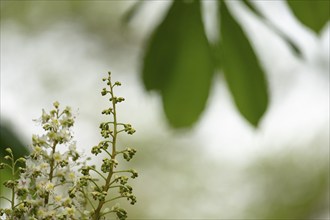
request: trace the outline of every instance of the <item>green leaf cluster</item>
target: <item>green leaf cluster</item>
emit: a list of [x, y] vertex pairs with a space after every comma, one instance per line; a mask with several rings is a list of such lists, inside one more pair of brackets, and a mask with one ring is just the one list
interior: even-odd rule
[[[215, 72], [219, 70], [223, 73], [237, 108], [241, 115], [253, 126], [257, 126], [267, 109], [269, 102], [268, 86], [265, 72], [251, 43], [242, 26], [230, 9], [228, 1], [217, 1], [218, 6], [219, 40], [213, 45], [207, 38], [202, 17], [201, 7], [202, 1], [198, 0], [191, 1], [173, 1], [164, 19], [155, 29], [148, 42], [143, 62], [142, 77], [146, 90], [158, 92], [161, 96], [165, 114], [170, 124], [176, 128], [190, 127], [196, 122], [205, 108]], [[301, 22], [318, 33], [329, 19], [329, 1], [307, 1], [287, 1], [290, 8]], [[274, 32], [283, 38], [283, 39], [297, 56], [301, 55], [299, 47], [293, 42], [258, 10], [251, 1], [245, 0], [241, 2], [259, 18], [266, 22]], [[135, 14], [141, 3], [138, 7], [134, 7], [129, 15], [129, 20]]]

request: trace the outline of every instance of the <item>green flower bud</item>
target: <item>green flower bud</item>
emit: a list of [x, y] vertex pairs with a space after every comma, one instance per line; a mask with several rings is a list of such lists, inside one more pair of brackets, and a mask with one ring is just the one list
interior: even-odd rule
[[9, 180], [7, 181], [5, 181], [4, 184], [5, 187], [12, 189], [17, 185], [17, 181]]
[[104, 123], [101, 123], [99, 126], [100, 129], [102, 129], [104, 125]]
[[110, 159], [107, 158], [103, 159], [103, 162], [101, 168], [102, 172], [107, 173], [105, 172], [110, 172], [112, 166], [115, 167], [118, 165], [118, 161], [114, 159]]
[[131, 186], [127, 185], [122, 185], [124, 186], [120, 186], [119, 191], [119, 193], [123, 196], [125, 196], [132, 193], [132, 189], [133, 190]]
[[120, 184], [124, 185], [127, 184], [128, 180], [128, 177], [124, 176], [120, 176], [119, 178]]
[[91, 180], [91, 176], [88, 175], [80, 177], [79, 182], [80, 180], [80, 185], [83, 186], [87, 186], [89, 180]]
[[106, 196], [107, 196], [107, 192], [104, 191], [100, 192], [95, 191], [91, 193], [94, 200], [104, 201]]
[[26, 159], [22, 157], [18, 159], [17, 158], [17, 162], [24, 163], [26, 162]]
[[27, 195], [28, 191], [26, 188], [19, 188], [17, 191], [17, 195], [22, 197], [26, 195]]
[[118, 103], [126, 100], [124, 99], [126, 98], [121, 97], [118, 97], [117, 100]]
[[41, 120], [42, 118], [42, 123], [45, 123], [49, 121], [50, 117], [51, 116], [47, 114], [43, 108], [42, 111], [42, 115]]
[[138, 175], [138, 174], [136, 170], [133, 169], [129, 171], [132, 173], [131, 179], [132, 177], [133, 179], [139, 176]]
[[101, 92], [101, 95], [104, 96], [109, 92], [105, 89], [107, 88], [103, 88]]
[[112, 113], [112, 108], [108, 108], [110, 109], [106, 109], [102, 111], [102, 114], [109, 115]]
[[60, 104], [58, 103], [60, 102], [56, 101], [53, 103], [53, 106], [57, 109], [58, 109]]
[[84, 176], [89, 175], [89, 172], [91, 168], [92, 167], [86, 166], [82, 168], [81, 167], [81, 172]]
[[128, 161], [131, 159], [130, 155], [126, 152], [123, 153], [123, 158]]
[[45, 131], [53, 129], [52, 128], [50, 124], [45, 124], [43, 127], [43, 128]]
[[12, 154], [12, 150], [9, 148], [7, 148], [4, 150], [10, 154]]
[[113, 210], [116, 214], [119, 220], [123, 220], [127, 219], [127, 214], [126, 210], [123, 209], [116, 206], [112, 207], [112, 212]]
[[26, 168], [18, 167], [20, 168], [18, 168], [20, 173], [25, 173], [26, 172]]
[[70, 163], [66, 160], [61, 160], [59, 163], [59, 164], [62, 168], [68, 165]]
[[130, 195], [132, 196], [127, 197], [127, 200], [131, 200], [130, 204], [133, 205], [137, 202], [135, 201], [137, 201], [135, 196], [134, 195]]
[[99, 145], [102, 149], [107, 150], [109, 146], [108, 142], [104, 141], [102, 142], [100, 142]]
[[135, 129], [131, 128], [125, 131], [127, 131], [128, 132], [126, 133], [131, 135], [135, 133], [137, 131]]
[[67, 118], [62, 120], [59, 122], [63, 125], [61, 126], [72, 127], [74, 124], [74, 120], [71, 118]]
[[102, 152], [100, 147], [98, 146], [94, 146], [91, 151], [91, 153], [96, 155]]
[[126, 132], [131, 135], [135, 133], [137, 131], [133, 128], [132, 127], [130, 124], [124, 124], [124, 126], [125, 132]]
[[72, 198], [74, 198], [76, 195], [76, 189], [77, 188], [73, 187], [69, 189], [68, 194], [69, 192], [69, 197]]
[[119, 86], [123, 85], [120, 83], [122, 82], [116, 81], [114, 85]]
[[71, 117], [72, 116], [72, 112], [71, 107], [67, 106], [66, 107], [63, 111], [65, 115], [66, 114], [67, 117]]

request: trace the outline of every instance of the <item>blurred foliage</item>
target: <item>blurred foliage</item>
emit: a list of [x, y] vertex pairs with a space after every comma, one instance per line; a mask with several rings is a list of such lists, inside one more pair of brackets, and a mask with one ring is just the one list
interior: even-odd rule
[[[139, 176], [140, 180], [133, 184], [138, 201], [134, 206], [130, 207], [130, 218], [135, 219], [208, 219], [218, 218], [224, 214], [220, 215], [221, 209], [217, 203], [221, 199], [218, 194], [218, 186], [220, 186], [220, 174], [225, 177], [224, 167], [222, 163], [216, 163], [208, 158], [203, 149], [199, 145], [188, 140], [181, 140], [156, 136], [158, 137], [144, 137], [147, 138], [134, 143], [135, 146], [139, 146], [143, 148], [132, 162], [132, 166], [142, 171]], [[203, 210], [203, 207], [207, 207], [213, 211]], [[127, 142], [123, 145], [132, 145], [133, 143]]]
[[267, 23], [268, 26], [274, 33], [275, 34], [279, 35], [292, 51], [298, 58], [302, 57], [302, 53], [298, 46], [291, 40], [290, 39], [284, 32], [277, 28], [277, 26], [270, 22], [268, 20], [260, 10], [253, 4], [248, 0], [242, 0], [242, 4], [243, 2], [245, 6], [254, 13], [254, 15], [258, 17], [262, 22]]
[[[178, 128], [184, 128], [193, 126], [205, 108], [214, 75], [219, 70], [223, 72], [229, 88], [240, 113], [252, 125], [257, 126], [266, 110], [268, 105], [267, 79], [259, 59], [256, 55], [242, 24], [238, 21], [239, 14], [232, 13], [230, 6], [230, 1], [215, 1], [220, 7], [218, 14], [220, 26], [213, 28], [218, 29], [221, 36], [217, 43], [211, 44], [206, 37], [201, 6], [204, 1], [196, 0], [190, 1], [174, 1], [164, 18], [156, 28], [148, 41], [144, 54], [142, 69], [142, 75], [143, 83], [147, 91], [157, 91], [161, 96], [165, 115], [172, 126]], [[22, 23], [29, 29], [34, 28], [42, 28], [52, 23], [70, 21], [78, 24], [90, 33], [95, 33], [106, 47], [108, 42], [111, 37], [117, 23], [111, 18], [122, 13], [123, 5], [133, 4], [123, 17], [124, 22], [130, 22], [134, 17], [148, 1], [124, 1], [8, 1], [1, 1], [1, 19], [13, 19]], [[288, 6], [299, 20], [314, 31], [319, 32], [329, 20], [329, 1], [317, 0], [313, 1], [307, 0], [287, 0]], [[287, 43], [295, 54], [300, 58], [300, 48], [286, 34], [281, 31], [254, 6], [254, 2], [249, 0], [242, 0], [243, 4]]]
[[158, 27], [151, 38], [149, 46], [146, 50], [144, 61], [143, 78], [144, 84], [147, 90], [156, 90], [161, 94], [166, 116], [173, 127], [185, 127], [190, 125], [195, 122], [205, 107], [214, 71], [214, 64], [210, 46], [204, 31], [200, 9], [200, 2], [196, 1], [188, 5], [183, 1], [175, 1], [169, 11], [166, 17]]
[[12, 129], [8, 124], [3, 124], [3, 122], [0, 122], [0, 147], [1, 145], [0, 152], [0, 159], [1, 161], [6, 154], [7, 156], [5, 149], [9, 147], [12, 149], [15, 158], [24, 157], [22, 156], [28, 155], [29, 151], [27, 147], [27, 145], [24, 145], [17, 134]]
[[115, 1], [96, 1], [98, 2], [90, 1], [39, 1], [27, 0], [25, 1], [0, 1], [1, 7], [1, 22], [10, 20], [21, 23], [21, 27], [26, 28], [27, 33], [31, 33], [44, 30], [46, 28], [52, 28], [52, 25], [61, 23], [64, 24], [75, 24], [78, 28], [82, 28], [87, 33], [97, 35], [97, 39], [103, 46], [108, 47], [109, 45], [109, 41], [113, 35], [113, 31], [117, 29], [116, 23], [113, 17], [119, 17], [123, 7], [127, 2]]
[[[257, 126], [260, 119], [266, 110], [268, 102], [267, 87], [263, 71], [259, 63], [245, 34], [227, 9], [226, 3], [221, 0], [220, 16], [221, 47], [214, 46], [210, 49], [202, 21], [201, 8], [200, 1], [194, 1], [190, 3], [183, 1], [174, 1], [167, 15], [155, 31], [149, 42], [149, 46], [146, 50], [143, 69], [143, 78], [145, 86], [147, 90], [155, 90], [160, 93], [163, 99], [163, 105], [167, 118], [172, 126], [177, 127], [188, 127], [194, 124], [198, 119], [205, 107], [214, 73], [217, 67], [223, 70], [228, 84], [237, 106], [242, 115], [252, 124]], [[188, 19], [178, 22], [190, 8], [193, 9]]]
[[287, 0], [288, 5], [296, 17], [305, 25], [310, 28], [314, 31], [318, 33], [321, 31], [325, 24], [329, 21], [330, 17], [330, 1], [328, 0], [298, 0], [300, 1], [294, 0]]
[[268, 97], [267, 86], [262, 68], [249, 42], [242, 29], [230, 13], [226, 5], [222, 4], [220, 8], [220, 19], [221, 23], [220, 28], [221, 44], [219, 52], [222, 54], [221, 59], [224, 74], [228, 85], [237, 106], [242, 115], [252, 124], [256, 126], [266, 110], [268, 103]]
[[249, 216], [264, 219], [321, 219], [320, 215], [329, 215], [329, 169], [329, 157], [326, 148], [322, 149], [318, 146], [308, 146], [308, 149], [303, 149], [295, 150], [290, 153], [285, 152], [279, 154], [274, 157], [274, 155], [264, 157], [257, 161], [249, 168], [247, 172], [250, 178], [254, 179], [253, 184], [253, 197], [254, 202], [249, 206]]
[[[5, 149], [9, 147], [12, 149], [14, 157], [17, 158], [22, 157], [29, 154], [29, 150], [27, 146], [23, 144], [23, 143], [20, 139], [17, 133], [13, 131], [13, 130], [8, 124], [4, 124], [2, 120], [0, 122], [0, 163], [3, 162], [9, 162], [6, 160], [4, 160], [4, 156], [8, 154], [5, 150]], [[0, 170], [0, 192], [2, 192], [5, 188], [2, 184], [4, 181], [10, 179], [11, 175], [10, 170], [8, 169], [3, 169], [5, 170]]]
[[[167, 139], [163, 137], [150, 137], [133, 144], [137, 146], [143, 146], [143, 150], [137, 154], [132, 166], [142, 171], [138, 181], [133, 186], [139, 199], [136, 205], [130, 209], [130, 218], [171, 219], [276, 219], [328, 219], [324, 216], [329, 216], [329, 168], [328, 143], [314, 140], [302, 146], [285, 146], [287, 150], [278, 152], [270, 151], [263, 155], [258, 156], [246, 166], [240, 170], [235, 164], [222, 161], [221, 157], [217, 159], [210, 159], [200, 145], [183, 140]], [[122, 144], [129, 146], [133, 143], [126, 142]], [[233, 201], [238, 204], [229, 204]]]
[[[237, 107], [243, 117], [253, 125], [257, 126], [268, 105], [268, 98], [267, 85], [264, 71], [258, 60], [248, 39], [240, 25], [228, 9], [228, 1], [216, 1], [220, 6], [219, 14], [220, 20], [220, 39], [218, 43], [221, 45], [220, 49], [213, 49], [209, 50], [203, 49], [203, 45], [207, 45], [204, 37], [194, 39], [193, 32], [194, 31], [188, 29], [194, 26], [185, 25], [183, 33], [175, 43], [174, 39], [178, 35], [174, 29], [182, 26], [181, 22], [171, 21], [171, 17], [176, 13], [176, 17], [180, 17], [191, 5], [195, 5], [195, 15], [201, 16], [200, 0], [192, 1], [175, 1], [163, 21], [156, 29], [149, 42], [149, 47], [146, 49], [143, 70], [143, 78], [146, 89], [158, 91], [163, 99], [163, 104], [166, 115], [171, 125], [175, 127], [188, 127], [194, 124], [200, 115], [208, 97], [199, 93], [208, 94], [211, 83], [205, 82], [212, 80], [210, 72], [215, 72], [216, 68], [210, 70], [211, 65], [207, 65], [204, 59], [198, 57], [202, 55], [213, 61], [210, 57], [220, 57], [220, 60], [215, 58], [216, 64], [212, 66], [217, 67], [224, 72], [225, 77]], [[318, 1], [314, 4], [314, 1], [290, 1], [289, 5], [294, 12], [303, 23], [311, 27], [316, 31], [320, 30], [328, 20], [329, 16], [329, 7], [326, 7], [329, 3]], [[300, 49], [272, 24], [268, 21], [269, 26], [286, 41], [288, 45], [292, 48], [296, 55], [300, 55]], [[244, 0], [243, 3], [258, 16], [264, 20], [266, 18], [252, 6], [248, 0]], [[177, 44], [177, 41], [183, 42], [189, 42], [194, 40], [193, 46], [189, 45], [192, 50]], [[167, 98], [166, 90], [176, 93], [179, 98]], [[190, 117], [185, 123], [180, 123], [180, 119]], [[180, 11], [173, 12], [179, 3], [181, 7]], [[184, 59], [177, 57], [183, 54], [187, 57]], [[203, 36], [204, 34], [198, 31], [197, 36]], [[179, 84], [181, 87], [179, 92], [176, 90]], [[203, 32], [204, 27], [197, 27]], [[183, 71], [184, 73], [178, 74], [178, 70]], [[186, 105], [182, 103], [181, 99], [185, 100]], [[217, 54], [209, 54], [206, 52], [214, 52]], [[197, 21], [195, 25], [199, 25], [200, 21]], [[189, 87], [195, 87], [194, 91]], [[309, 9], [308, 5], [314, 6]], [[180, 78], [176, 75], [185, 76]], [[195, 82], [203, 78], [205, 79], [197, 82]], [[161, 28], [164, 26], [168, 28]]]

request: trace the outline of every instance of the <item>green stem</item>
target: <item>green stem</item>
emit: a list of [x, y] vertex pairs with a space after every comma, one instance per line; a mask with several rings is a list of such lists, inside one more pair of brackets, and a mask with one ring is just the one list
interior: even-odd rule
[[120, 187], [123, 185], [117, 185], [113, 186], [111, 186], [108, 188], [113, 188]]
[[104, 203], [110, 202], [117, 199], [129, 197], [127, 196], [119, 196], [114, 198], [113, 198], [105, 201]]
[[5, 165], [3, 166], [6, 166], [12, 170], [14, 168], [12, 166], [6, 163], [2, 163]]
[[98, 191], [100, 188], [97, 184], [93, 179], [90, 179], [90, 181], [97, 187]]
[[103, 149], [103, 151], [105, 151], [112, 159], [112, 156], [107, 150]]
[[114, 183], [119, 180], [117, 179], [115, 179], [109, 183], [109, 187]]
[[[58, 143], [59, 142], [55, 141], [52, 146], [52, 151], [50, 157], [51, 161], [50, 162], [50, 166], [49, 181], [52, 182], [53, 177], [53, 173], [56, 167], [55, 162], [54, 155], [56, 151], [56, 147]], [[47, 205], [49, 201], [49, 193], [47, 193], [44, 203], [44, 205]], [[57, 109], [56, 112], [56, 119], [58, 120], [60, 116], [59, 115], [59, 109]], [[55, 133], [57, 133], [58, 132], [56, 128]]]
[[102, 177], [106, 182], [106, 178], [101, 174], [103, 173], [101, 173], [95, 169], [89, 169], [97, 173], [97, 175], [98, 173], [100, 177]]
[[131, 170], [121, 170], [117, 171], [114, 171], [114, 173], [121, 173], [126, 172], [131, 173], [133, 171]]
[[85, 198], [87, 198], [87, 200], [90, 204], [94, 211], [95, 211], [95, 208], [92, 202], [86, 194], [84, 190], [81, 190], [81, 191], [84, 195]]
[[120, 130], [116, 133], [118, 134], [126, 130], [124, 129]]
[[63, 186], [67, 184], [74, 184], [74, 182], [72, 181], [66, 181], [66, 182], [55, 184], [54, 187], [55, 188], [59, 186]]
[[[57, 142], [56, 140], [53, 144], [52, 148], [52, 152], [50, 157], [51, 161], [50, 162], [50, 166], [49, 181], [52, 182], [53, 176], [54, 171], [56, 167], [55, 164], [54, 155], [56, 150]], [[44, 203], [44, 205], [47, 205], [49, 201], [49, 193], [47, 193]]]
[[[14, 210], [15, 206], [15, 187], [13, 187], [12, 190], [11, 205], [11, 209]], [[14, 179], [12, 179], [14, 182], [15, 174], [15, 164], [13, 155], [11, 152], [12, 158], [12, 178]], [[12, 218], [14, 217], [13, 215]]]
[[101, 217], [108, 214], [116, 212], [112, 210], [101, 214], [100, 217]]
[[[112, 99], [113, 119], [113, 123], [114, 131], [112, 137], [112, 152], [111, 159], [115, 159], [116, 154], [116, 150], [117, 130], [117, 125], [118, 127], [117, 121], [116, 108], [116, 104], [114, 99]], [[109, 174], [108, 174], [104, 187], [104, 191], [108, 192], [113, 174], [114, 165], [111, 165]], [[101, 216], [101, 209], [105, 202], [106, 201], [99, 201], [98, 205], [93, 215], [93, 220], [99, 220]], [[114, 97], [113, 92], [113, 87], [111, 82], [109, 78], [110, 93], [111, 97]]]
[[3, 196], [0, 196], [0, 199], [4, 199], [11, 203], [11, 200]]
[[15, 208], [21, 204], [24, 204], [24, 202], [21, 202], [17, 204], [13, 207]]

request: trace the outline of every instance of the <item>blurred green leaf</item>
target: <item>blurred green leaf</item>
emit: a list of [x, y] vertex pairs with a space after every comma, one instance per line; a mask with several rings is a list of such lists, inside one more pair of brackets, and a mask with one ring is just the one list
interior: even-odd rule
[[249, 41], [245, 35], [242, 29], [229, 12], [226, 4], [222, 1], [220, 9], [220, 14], [221, 24], [220, 28], [221, 41], [220, 50], [222, 61], [223, 70], [230, 90], [237, 106], [242, 115], [253, 125], [257, 126], [260, 119], [265, 112], [268, 104], [268, 97], [267, 86], [263, 71]]
[[316, 32], [319, 33], [324, 26], [329, 20], [330, 14], [330, 1], [328, 0], [294, 0], [287, 0], [288, 5], [294, 14], [302, 23]]
[[[7, 124], [2, 124], [4, 123], [0, 122], [0, 162], [7, 162], [9, 161], [3, 159], [5, 155], [9, 154], [4, 150], [9, 147], [12, 149], [14, 156], [16, 159], [20, 157], [22, 157], [29, 154], [29, 150], [28, 149], [21, 141], [15, 133]], [[0, 170], [0, 191], [3, 196], [6, 191], [8, 189], [3, 186], [3, 182], [7, 180], [12, 178], [11, 170], [7, 169], [2, 169], [4, 170]]]
[[12, 149], [15, 158], [17, 158], [22, 157], [29, 154], [29, 150], [28, 149], [21, 141], [18, 137], [16, 133], [8, 126], [3, 124], [4, 123], [0, 123], [0, 161], [6, 154], [7, 156], [7, 152], [4, 150], [8, 147]]
[[178, 128], [191, 126], [198, 118], [205, 107], [209, 92], [213, 74], [215, 69], [211, 49], [204, 30], [201, 14], [200, 1], [194, 1], [186, 4], [185, 1], [174, 1], [166, 17], [157, 28], [152, 36], [145, 54], [143, 70], [143, 78], [144, 84], [147, 90], [155, 90], [160, 92], [162, 97], [165, 113], [171, 125]]
[[122, 20], [124, 24], [128, 24], [136, 15], [139, 11], [140, 11], [141, 7], [145, 1], [138, 1], [134, 3], [134, 5], [129, 8], [129, 11], [128, 9], [124, 15], [123, 14]]

